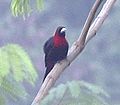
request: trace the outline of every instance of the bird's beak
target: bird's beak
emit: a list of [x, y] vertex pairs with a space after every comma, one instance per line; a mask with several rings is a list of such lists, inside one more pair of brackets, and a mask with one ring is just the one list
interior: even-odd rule
[[65, 32], [67, 29], [66, 28], [62, 28], [61, 31], [61, 33]]

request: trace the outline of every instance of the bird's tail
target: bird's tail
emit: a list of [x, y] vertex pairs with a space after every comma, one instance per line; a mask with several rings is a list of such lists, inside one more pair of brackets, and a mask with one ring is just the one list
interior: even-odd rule
[[46, 77], [52, 69], [54, 67], [50, 68], [47, 68], [44, 76], [43, 83]]

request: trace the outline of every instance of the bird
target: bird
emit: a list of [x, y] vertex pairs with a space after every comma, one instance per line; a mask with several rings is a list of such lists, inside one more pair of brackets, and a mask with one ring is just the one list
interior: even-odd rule
[[68, 51], [69, 46], [68, 42], [65, 37], [66, 35], [66, 28], [64, 26], [61, 26], [57, 27], [57, 28], [53, 36], [48, 39], [45, 43], [43, 47], [43, 48], [45, 55], [45, 60], [44, 58], [45, 62], [45, 65], [46, 69], [43, 81], [43, 83], [46, 77], [52, 69], [56, 63], [62, 61], [60, 60], [66, 59]]

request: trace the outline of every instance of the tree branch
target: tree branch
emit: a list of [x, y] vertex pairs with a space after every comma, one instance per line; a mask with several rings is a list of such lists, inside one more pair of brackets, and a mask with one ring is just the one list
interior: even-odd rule
[[90, 40], [95, 36], [97, 31], [99, 30], [102, 25], [104, 21], [107, 17], [109, 13], [109, 12], [112, 8], [114, 4], [117, 0], [107, 0], [103, 7], [101, 11], [96, 18], [90, 28], [88, 32], [88, 33], [85, 44], [87, 44], [89, 40]]
[[[41, 87], [32, 104], [30, 105], [40, 105], [41, 100], [47, 95], [50, 89], [54, 84], [57, 79], [58, 79], [61, 74], [65, 69], [65, 68], [69, 66], [72, 61], [79, 55], [84, 48], [85, 46], [88, 42], [88, 41], [94, 37], [96, 33], [99, 29], [104, 21], [108, 15], [108, 14], [116, 0], [107, 0], [102, 9], [96, 18], [93, 23], [92, 22], [94, 17], [97, 9], [101, 2], [101, 0], [96, 0], [96, 1], [93, 6], [89, 14], [82, 31], [80, 36], [76, 42], [74, 42], [74, 43], [70, 49], [68, 53], [67, 59], [62, 61], [59, 63], [55, 64], [55, 65], [51, 72], [49, 73]], [[91, 24], [92, 23], [92, 26]]]
[[93, 6], [89, 13], [83, 28], [81, 32], [81, 34], [78, 39], [78, 45], [83, 45], [84, 47], [84, 45], [88, 31], [93, 20], [95, 16], [95, 14], [97, 10], [99, 7], [99, 6], [103, 0], [96, 0], [96, 1]]

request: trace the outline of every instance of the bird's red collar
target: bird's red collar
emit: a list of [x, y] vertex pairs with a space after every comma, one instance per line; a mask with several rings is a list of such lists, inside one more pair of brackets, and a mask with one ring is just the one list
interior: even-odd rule
[[54, 38], [54, 46], [57, 47], [61, 46], [66, 44], [66, 40], [65, 37], [60, 37], [62, 36], [55, 35]]

